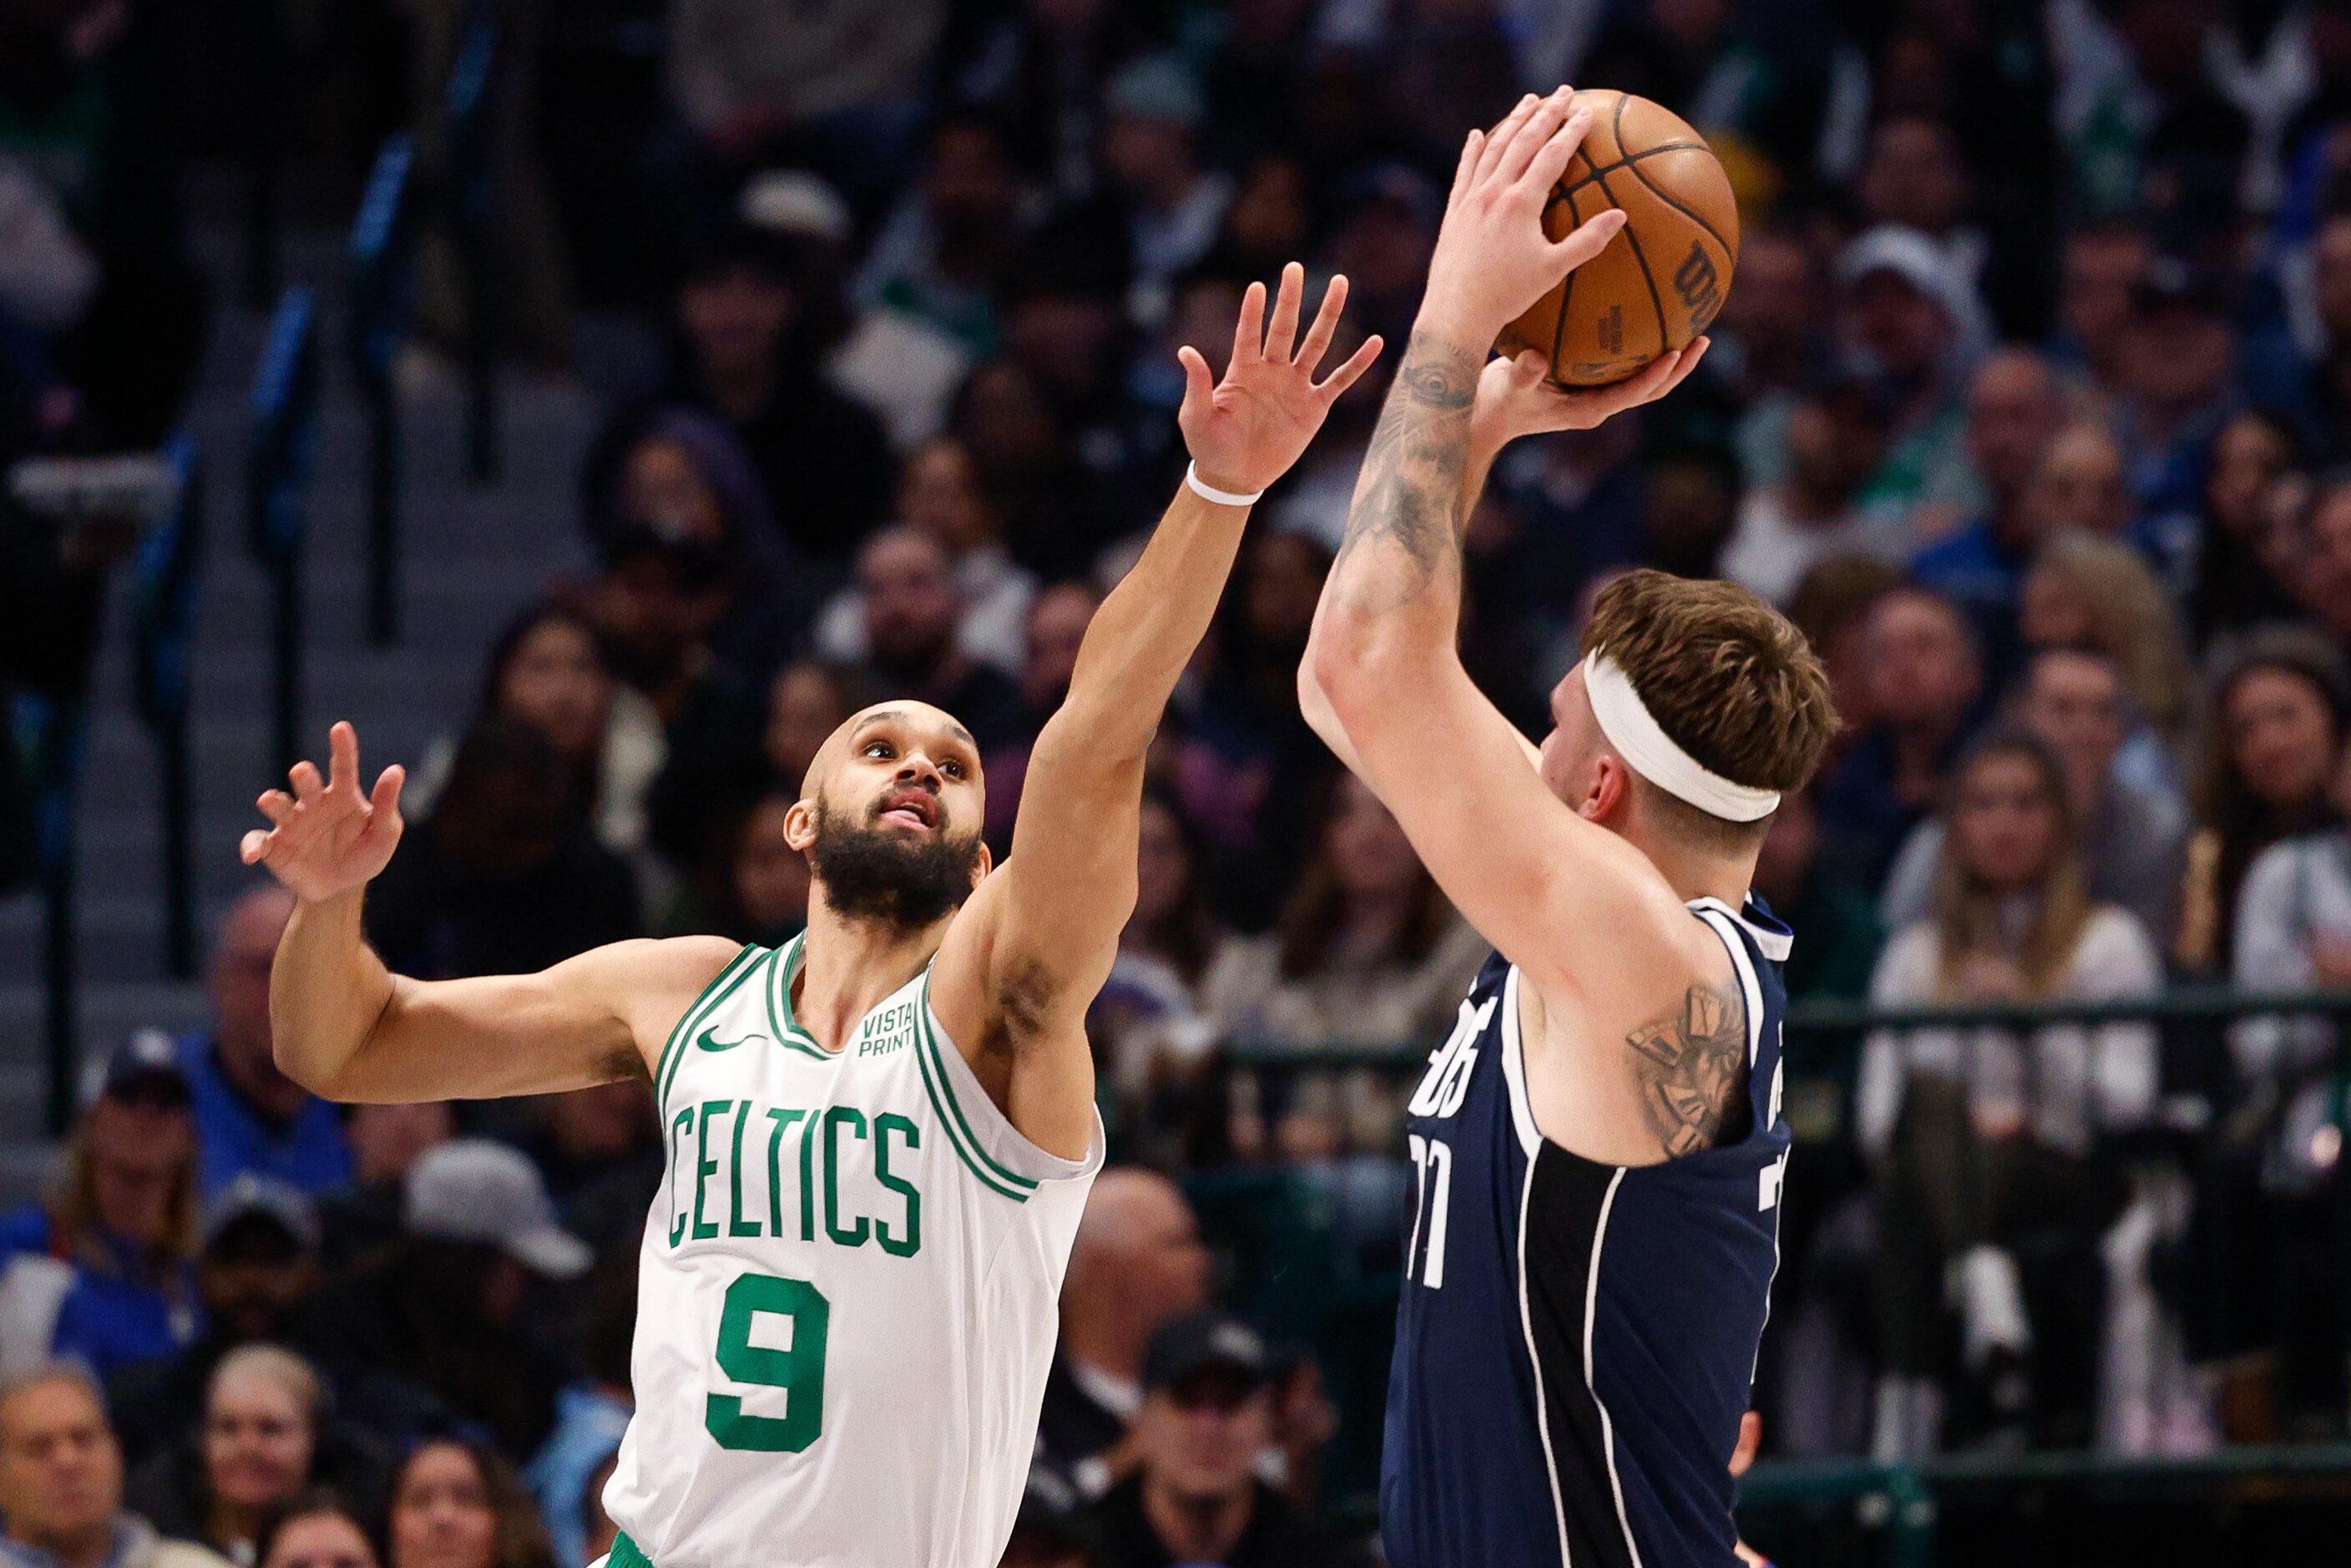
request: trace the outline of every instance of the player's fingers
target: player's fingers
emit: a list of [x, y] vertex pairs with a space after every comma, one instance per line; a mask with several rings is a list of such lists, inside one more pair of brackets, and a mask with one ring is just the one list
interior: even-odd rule
[[1520, 129], [1542, 101], [1533, 94], [1526, 94], [1487, 136], [1473, 174], [1473, 183], [1481, 183], [1489, 177], [1501, 158], [1507, 152]]
[[1562, 180], [1569, 163], [1589, 131], [1593, 118], [1590, 110], [1579, 109], [1571, 115], [1534, 153], [1520, 181], [1538, 193], [1547, 193]]
[[1341, 319], [1349, 290], [1348, 278], [1343, 274], [1333, 275], [1327, 287], [1320, 307], [1295, 356], [1295, 365], [1310, 375], [1317, 369], [1332, 339]]
[[260, 830], [252, 830], [244, 834], [240, 841], [240, 857], [242, 863], [248, 865], [259, 863], [266, 855], [273, 836], [269, 832]]
[[1205, 406], [1205, 401], [1213, 396], [1213, 381], [1206, 358], [1188, 344], [1177, 350], [1177, 358], [1185, 376], [1184, 408], [1197, 409]]
[[372, 812], [387, 815], [396, 815], [399, 796], [405, 779], [404, 766], [395, 764], [386, 768], [379, 777], [370, 796], [370, 808]]
[[1522, 350], [1510, 360], [1510, 377], [1514, 384], [1521, 388], [1531, 388], [1544, 379], [1550, 368], [1548, 359], [1539, 350], [1531, 349]]
[[1326, 402], [1334, 401], [1357, 381], [1377, 358], [1384, 347], [1384, 340], [1376, 333], [1366, 339], [1350, 357], [1334, 370], [1317, 385], [1317, 391], [1322, 394]]
[[1552, 256], [1563, 275], [1597, 256], [1625, 226], [1626, 215], [1621, 209], [1613, 208], [1580, 224], [1565, 236], [1552, 246]]
[[348, 789], [355, 791], [360, 788], [359, 767], [359, 750], [355, 729], [348, 721], [339, 721], [330, 727], [328, 781], [329, 789]]
[[1237, 323], [1230, 363], [1236, 366], [1255, 362], [1261, 351], [1266, 292], [1263, 283], [1252, 281], [1246, 289]]
[[263, 793], [256, 800], [256, 807], [274, 825], [282, 827], [293, 818], [295, 801], [283, 791], [272, 789]]
[[1295, 344], [1298, 324], [1302, 304], [1304, 271], [1302, 264], [1293, 261], [1285, 265], [1280, 276], [1264, 345], [1264, 357], [1277, 364], [1289, 364]]
[[1448, 208], [1458, 201], [1470, 183], [1485, 142], [1485, 131], [1474, 128], [1467, 135], [1447, 201]]
[[1502, 183], [1514, 183], [1524, 175], [1535, 158], [1570, 119], [1570, 110], [1566, 100], [1557, 94], [1542, 99], [1522, 126], [1504, 157], [1499, 161], [1493, 176]]
[[287, 773], [298, 802], [306, 804], [313, 802], [324, 793], [324, 783], [316, 766], [306, 758], [297, 763]]

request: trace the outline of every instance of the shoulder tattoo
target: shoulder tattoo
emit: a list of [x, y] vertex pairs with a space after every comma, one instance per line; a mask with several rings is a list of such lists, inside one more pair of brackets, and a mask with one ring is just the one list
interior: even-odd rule
[[1738, 987], [1699, 983], [1689, 987], [1678, 1009], [1639, 1027], [1626, 1037], [1635, 1052], [1635, 1068], [1645, 1117], [1669, 1157], [1678, 1157], [1715, 1146], [1729, 1123], [1743, 1122], [1748, 1028], [1744, 998]]

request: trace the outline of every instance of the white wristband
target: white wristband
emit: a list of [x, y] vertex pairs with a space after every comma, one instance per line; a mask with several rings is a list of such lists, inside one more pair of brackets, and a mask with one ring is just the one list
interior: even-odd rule
[[1262, 490], [1246, 494], [1223, 491], [1202, 481], [1195, 461], [1186, 467], [1186, 485], [1196, 495], [1212, 503], [1234, 507], [1247, 507], [1254, 505], [1264, 494]]

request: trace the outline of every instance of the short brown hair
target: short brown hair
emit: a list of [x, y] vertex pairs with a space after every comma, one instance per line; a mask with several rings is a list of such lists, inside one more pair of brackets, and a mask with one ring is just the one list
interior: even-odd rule
[[1707, 768], [1740, 784], [1787, 793], [1802, 788], [1811, 779], [1838, 726], [1823, 665], [1793, 622], [1752, 591], [1729, 582], [1685, 579], [1644, 569], [1615, 580], [1599, 593], [1581, 643], [1586, 653], [1601, 648], [1623, 670], [1665, 734]]

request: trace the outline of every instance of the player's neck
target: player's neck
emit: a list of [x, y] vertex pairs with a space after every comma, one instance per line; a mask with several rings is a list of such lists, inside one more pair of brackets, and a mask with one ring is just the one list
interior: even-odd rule
[[865, 918], [846, 916], [832, 909], [819, 891], [810, 903], [808, 925], [792, 984], [791, 1004], [795, 1015], [826, 1050], [841, 1050], [868, 1012], [921, 972], [939, 946], [953, 913], [931, 925], [909, 928]]
[[1669, 835], [1647, 831], [1645, 823], [1628, 823], [1623, 836], [1645, 853], [1682, 902], [1713, 897], [1734, 910], [1741, 907], [1752, 885], [1756, 859], [1755, 852], [1729, 858], [1697, 852]]
[[1254, 1501], [1254, 1486], [1223, 1498], [1192, 1499], [1178, 1495], [1146, 1469], [1143, 1481], [1143, 1500], [1145, 1515], [1163, 1546], [1176, 1562], [1221, 1562], [1247, 1531]]

